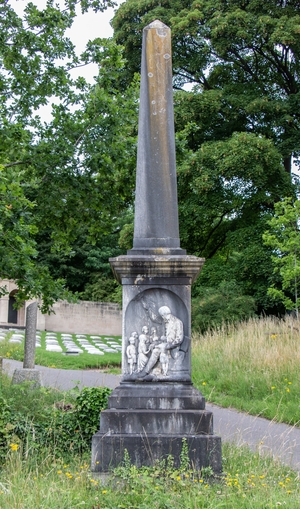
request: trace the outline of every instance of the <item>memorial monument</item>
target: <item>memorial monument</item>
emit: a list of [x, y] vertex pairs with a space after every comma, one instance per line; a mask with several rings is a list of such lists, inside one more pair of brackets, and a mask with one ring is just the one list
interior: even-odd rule
[[116, 278], [123, 286], [123, 330], [122, 381], [109, 398], [108, 409], [101, 413], [100, 430], [92, 438], [92, 472], [105, 472], [121, 463], [126, 449], [132, 462], [135, 466], [151, 465], [169, 455], [173, 455], [175, 467], [179, 465], [183, 441], [188, 445], [190, 465], [197, 470], [210, 466], [216, 474], [221, 472], [221, 439], [213, 434], [212, 413], [205, 410], [205, 400], [202, 395], [191, 383], [191, 286], [203, 266], [204, 259], [188, 255], [180, 248], [177, 197], [172, 82], [171, 38], [170, 29], [158, 20], [144, 28], [143, 37], [136, 187], [134, 234], [133, 248], [124, 255], [109, 260]]
[[24, 353], [23, 368], [16, 368], [13, 375], [12, 383], [19, 384], [26, 382], [31, 382], [31, 387], [34, 389], [38, 388], [42, 386], [42, 379], [41, 372], [35, 368], [35, 360], [36, 338], [37, 310], [38, 305], [36, 301], [27, 306], [26, 313], [25, 343], [24, 348]]

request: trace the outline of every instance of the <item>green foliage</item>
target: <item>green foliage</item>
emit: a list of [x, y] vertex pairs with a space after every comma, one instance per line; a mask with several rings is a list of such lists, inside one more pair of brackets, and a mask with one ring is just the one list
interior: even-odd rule
[[76, 418], [79, 424], [82, 437], [88, 441], [92, 435], [96, 432], [99, 427], [99, 421], [100, 411], [107, 408], [108, 401], [108, 397], [112, 391], [108, 388], [104, 387], [85, 387], [76, 398], [75, 405]]
[[[113, 21], [116, 40], [125, 46], [125, 55], [128, 60], [127, 77], [139, 70], [140, 62], [141, 34], [144, 26], [157, 18], [172, 27], [173, 41], [174, 79], [176, 88], [181, 88], [184, 83], [194, 84], [194, 95], [185, 94], [186, 105], [182, 111], [186, 116], [185, 123], [194, 122], [196, 128], [190, 133], [189, 141], [200, 146], [201, 139], [220, 140], [228, 137], [234, 132], [252, 132], [272, 139], [285, 161], [285, 169], [290, 172], [290, 157], [293, 152], [297, 158], [299, 151], [299, 121], [298, 106], [300, 37], [299, 32], [299, 7], [297, 1], [285, 2], [269, 1], [267, 7], [254, 0], [241, 0], [225, 2], [221, 0], [165, 1], [158, 5], [150, 0], [127, 0], [118, 10]], [[187, 109], [192, 102], [194, 107]]]
[[91, 277], [91, 282], [86, 284], [84, 292], [82, 292], [80, 296], [82, 300], [88, 300], [100, 302], [115, 302], [122, 305], [122, 287], [111, 277], [105, 277], [101, 274], [93, 274]]
[[189, 460], [189, 451], [187, 441], [184, 437], [182, 440], [182, 449], [180, 455], [180, 466], [181, 472], [184, 472], [189, 470], [190, 461]]
[[[296, 1], [282, 2], [270, 1], [267, 8], [256, 1], [189, 0], [156, 2], [149, 0], [128, 0], [120, 6], [113, 20], [115, 38], [111, 40], [97, 38], [89, 43], [80, 58], [75, 53], [74, 46], [65, 34], [76, 16], [74, 0], [60, 10], [51, 0], [42, 11], [30, 3], [26, 4], [23, 18], [19, 17], [8, 3], [1, 5], [2, 35], [0, 43], [1, 92], [0, 123], [0, 158], [10, 182], [5, 192], [19, 193], [17, 203], [3, 201], [3, 217], [6, 239], [0, 229], [0, 248], [4, 253], [0, 267], [0, 276], [16, 279], [19, 289], [19, 301], [29, 297], [43, 297], [43, 310], [47, 311], [56, 299], [65, 297], [63, 287], [87, 298], [120, 301], [120, 289], [115, 287], [107, 260], [132, 247], [132, 212], [136, 151], [138, 94], [142, 28], [154, 19], [159, 19], [172, 27], [175, 112], [180, 232], [182, 246], [190, 253], [210, 259], [224, 256], [230, 259], [230, 272], [242, 295], [254, 297], [258, 312], [280, 312], [280, 305], [274, 305], [266, 289], [272, 285], [277, 289], [277, 273], [273, 277], [269, 248], [262, 248], [256, 232], [264, 230], [276, 203], [284, 196], [294, 196], [294, 188], [290, 178], [292, 157], [297, 161], [299, 154], [299, 72], [300, 50], [298, 5]], [[99, 73], [93, 86], [81, 78], [73, 79], [69, 70], [91, 62], [98, 64]], [[84, 0], [79, 3], [82, 10], [102, 10], [113, 2]], [[52, 119], [45, 123], [40, 107], [49, 103], [53, 98]], [[182, 90], [185, 83], [192, 84], [191, 91]], [[208, 282], [207, 289], [216, 287]]]
[[256, 307], [254, 299], [250, 296], [242, 294], [241, 289], [235, 281], [233, 280], [227, 282], [223, 282], [214, 288], [207, 287], [199, 288], [198, 292], [198, 296], [192, 299], [192, 328], [203, 333], [208, 329], [223, 326], [221, 324], [238, 322], [249, 318], [254, 315]]
[[60, 507], [71, 509], [84, 506], [95, 509], [105, 508], [134, 509], [146, 509], [150, 506], [156, 509], [169, 509], [179, 506], [183, 509], [198, 508], [213, 509], [230, 506], [231, 509], [242, 509], [257, 508], [272, 509], [280, 505], [285, 505], [291, 509], [299, 509], [299, 480], [296, 473], [288, 467], [281, 465], [270, 458], [252, 452], [246, 447], [237, 447], [224, 442], [223, 447], [223, 458], [224, 476], [219, 479], [210, 478], [209, 475], [176, 475], [176, 471], [167, 465], [141, 468], [131, 467], [126, 478], [120, 477], [119, 471], [112, 472], [104, 486], [102, 480], [92, 476], [89, 470], [88, 461], [75, 455], [67, 461], [62, 458], [56, 458], [46, 449], [41, 457], [23, 460], [19, 450], [9, 452], [6, 463], [1, 472], [0, 495], [0, 506], [5, 507], [23, 507], [26, 500], [26, 509], [35, 509], [38, 505], [53, 509]]
[[100, 412], [107, 407], [107, 401], [111, 390], [105, 387], [85, 388], [76, 395], [75, 391], [68, 394], [62, 399], [63, 394], [48, 388], [35, 389], [29, 388], [30, 383], [10, 386], [4, 377], [0, 392], [1, 411], [0, 418], [0, 459], [5, 459], [10, 442], [17, 443], [27, 456], [48, 447], [57, 455], [66, 455], [76, 453], [80, 454], [90, 450], [91, 437], [99, 427]]
[[[62, 10], [51, 0], [42, 11], [32, 3], [26, 2], [23, 17], [18, 16], [9, 3], [2, 3], [0, 9], [2, 33], [0, 44], [0, 92], [1, 96], [0, 119], [0, 161], [3, 166], [0, 179], [0, 193], [6, 196], [1, 206], [0, 245], [1, 253], [0, 276], [16, 280], [19, 289], [18, 300], [35, 297], [43, 299], [43, 312], [48, 311], [55, 300], [69, 296], [63, 291], [64, 285], [72, 291], [82, 291], [88, 278], [81, 274], [74, 255], [85, 245], [84, 259], [88, 258], [93, 244], [98, 241], [100, 246], [105, 245], [103, 238], [115, 230], [115, 220], [132, 200], [132, 170], [135, 157], [136, 117], [136, 82], [127, 91], [126, 97], [115, 88], [125, 64], [121, 48], [111, 41], [99, 39], [90, 42], [80, 59], [76, 54], [74, 45], [65, 34], [76, 17], [75, 2], [69, 0]], [[97, 63], [101, 71], [94, 86], [87, 84], [84, 78], [73, 79], [70, 72], [74, 68], [92, 62]], [[98, 11], [115, 4], [111, 1], [82, 0], [79, 5], [84, 12], [90, 9]], [[46, 122], [40, 108], [52, 102], [52, 118]], [[114, 249], [120, 254], [115, 233]]]
[[265, 232], [263, 236], [265, 244], [273, 248], [273, 254], [272, 258], [274, 265], [274, 272], [279, 275], [281, 282], [282, 288], [276, 288], [275, 284], [269, 288], [268, 293], [274, 300], [278, 300], [282, 302], [287, 310], [295, 310], [298, 318], [298, 299], [300, 280], [300, 232], [299, 228], [300, 214], [300, 201], [286, 198], [275, 205], [275, 214], [268, 223], [270, 229]]
[[[0, 279], [14, 279], [21, 290], [16, 295], [18, 304], [22, 305], [25, 298], [38, 297], [43, 297], [42, 311], [46, 312], [59, 297], [68, 297], [67, 291], [65, 293], [62, 279], [53, 280], [46, 265], [37, 264], [37, 244], [34, 238], [37, 231], [33, 213], [35, 204], [26, 198], [25, 172], [8, 167], [0, 166], [0, 211], [1, 215], [0, 230]], [[2, 293], [7, 292], [4, 286]]]
[[[298, 160], [300, 143], [299, 132], [299, 61], [300, 52], [298, 2], [269, 2], [267, 7], [254, 0], [221, 1], [209, 0], [154, 2], [150, 0], [127, 0], [118, 10], [113, 20], [116, 41], [124, 45], [124, 53], [128, 61], [125, 76], [128, 84], [140, 67], [140, 56], [143, 27], [155, 19], [160, 19], [172, 28], [175, 116], [180, 232], [181, 244], [189, 253], [204, 257], [208, 260], [230, 259], [230, 276], [221, 279], [237, 281], [241, 293], [254, 298], [258, 312], [279, 313], [283, 310], [266, 292], [274, 280], [271, 250], [261, 244], [261, 235], [274, 211], [274, 205], [285, 196], [293, 196], [295, 191], [291, 176], [291, 159]], [[190, 91], [183, 90], [183, 84], [190, 84]], [[207, 283], [209, 289], [215, 286]]]

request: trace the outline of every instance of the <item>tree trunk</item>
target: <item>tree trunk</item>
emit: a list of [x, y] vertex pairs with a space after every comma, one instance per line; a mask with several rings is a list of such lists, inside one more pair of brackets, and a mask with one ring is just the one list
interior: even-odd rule
[[290, 155], [284, 159], [284, 167], [286, 172], [290, 175], [291, 175], [292, 165], [292, 156]]

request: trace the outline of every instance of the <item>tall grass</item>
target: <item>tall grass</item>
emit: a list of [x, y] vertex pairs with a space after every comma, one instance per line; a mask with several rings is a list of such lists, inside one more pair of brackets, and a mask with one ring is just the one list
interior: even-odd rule
[[199, 388], [209, 401], [217, 403], [223, 406], [230, 406], [258, 415], [299, 426], [300, 416], [299, 398], [300, 388], [300, 323], [296, 322], [291, 319], [280, 320], [272, 318], [251, 319], [247, 322], [232, 326], [224, 326], [219, 329], [209, 332], [204, 335], [194, 334], [192, 341], [192, 371], [194, 384]]
[[171, 463], [158, 465], [152, 468], [138, 469], [134, 466], [126, 465], [114, 471], [105, 484], [89, 471], [88, 459], [76, 457], [68, 460], [53, 457], [50, 451], [45, 450], [39, 462], [24, 461], [20, 450], [11, 450], [4, 468], [1, 473], [0, 488], [0, 508], [5, 509], [75, 509], [85, 507], [90, 509], [172, 509], [179, 507], [183, 509], [260, 509], [274, 509], [281, 505], [291, 509], [299, 509], [300, 489], [297, 474], [286, 467], [282, 467], [268, 459], [251, 453], [245, 448], [239, 449], [232, 446], [224, 445], [223, 453], [224, 465], [224, 476], [219, 479], [210, 478], [210, 473], [205, 471], [198, 475], [189, 471], [173, 470]]

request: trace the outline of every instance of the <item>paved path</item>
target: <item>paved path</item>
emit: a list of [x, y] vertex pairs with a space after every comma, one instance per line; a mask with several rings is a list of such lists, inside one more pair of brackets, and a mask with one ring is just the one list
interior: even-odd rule
[[[119, 385], [121, 379], [121, 375], [112, 375], [104, 373], [98, 370], [67, 370], [52, 368], [41, 366], [36, 366], [37, 370], [41, 371], [43, 386], [50, 386], [62, 390], [69, 390], [77, 386], [81, 389], [86, 386], [90, 387], [99, 386], [104, 386], [112, 388], [112, 389]], [[13, 360], [3, 359], [3, 370], [10, 376], [12, 376], [15, 369], [23, 367], [23, 362]]]
[[[295, 427], [273, 422], [263, 418], [253, 416], [231, 409], [225, 409], [208, 403], [205, 408], [213, 412], [214, 420], [214, 432], [222, 437], [222, 440], [232, 442], [238, 445], [248, 445], [252, 450], [267, 454], [290, 466], [295, 470], [300, 472], [300, 428]], [[103, 373], [97, 370], [65, 370], [36, 366], [41, 372], [44, 386], [50, 386], [55, 387], [61, 390], [68, 390], [77, 386], [81, 389], [85, 386], [106, 386], [114, 389], [120, 383], [121, 375], [112, 375]], [[3, 369], [11, 376], [16, 368], [21, 368], [23, 364], [17, 361], [5, 359], [3, 361]]]

